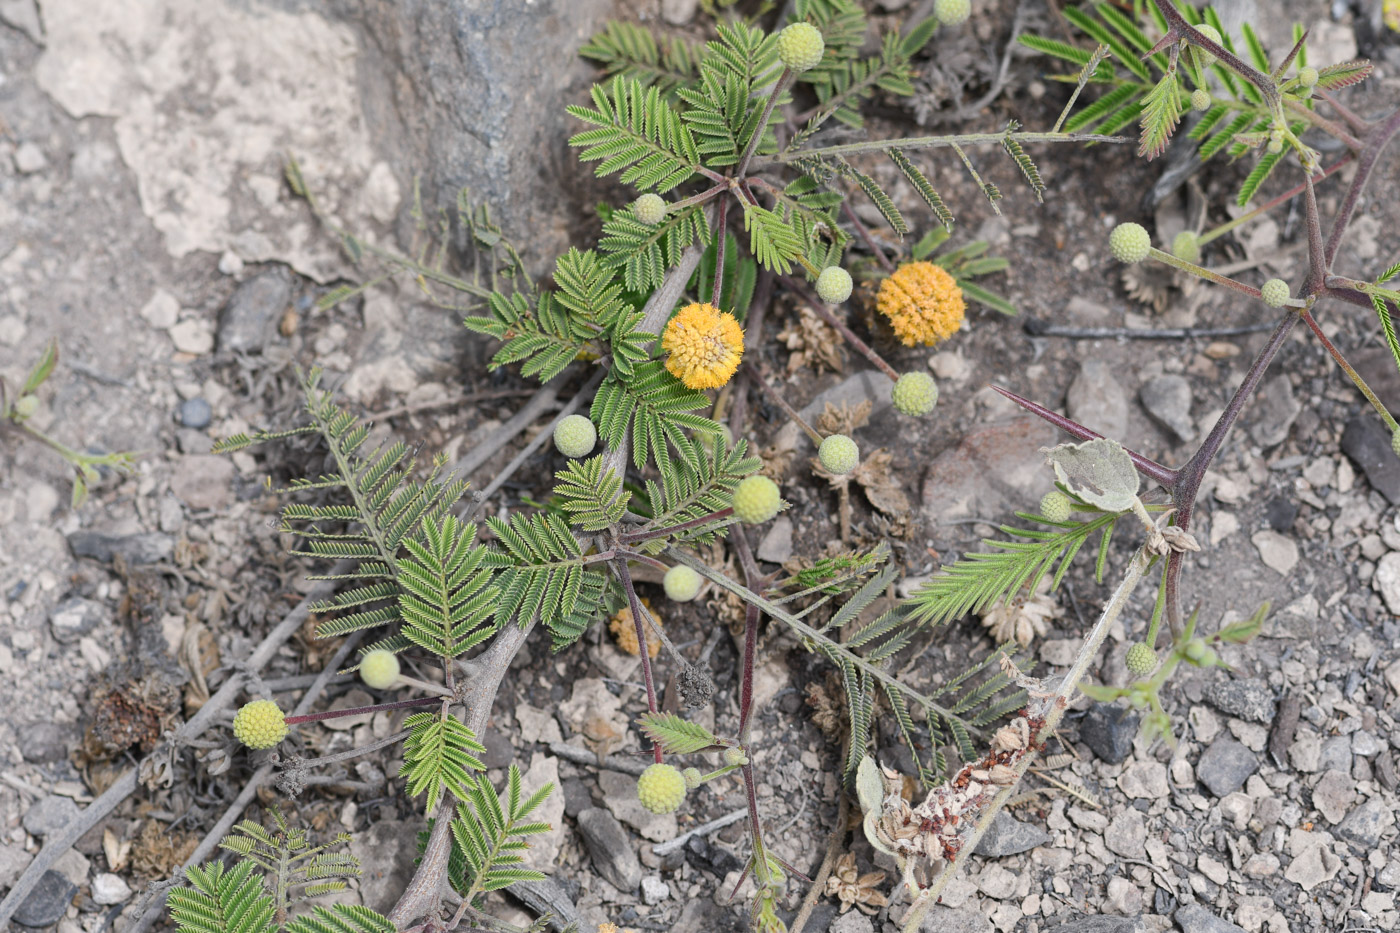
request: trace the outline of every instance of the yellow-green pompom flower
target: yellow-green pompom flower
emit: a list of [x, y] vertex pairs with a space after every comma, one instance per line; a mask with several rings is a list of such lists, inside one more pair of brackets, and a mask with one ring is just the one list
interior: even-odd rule
[[235, 715], [233, 723], [233, 730], [236, 739], [250, 748], [257, 749], [271, 748], [279, 743], [289, 732], [283, 713], [274, 701], [268, 700], [256, 700], [244, 705]]
[[853, 281], [849, 273], [844, 269], [838, 266], [831, 266], [822, 270], [817, 279], [816, 288], [819, 297], [828, 304], [840, 304], [849, 299], [853, 289]]
[[828, 472], [837, 475], [843, 475], [851, 472], [859, 464], [859, 453], [857, 444], [849, 437], [841, 434], [833, 434], [823, 439], [819, 449], [819, 458], [822, 465]]
[[688, 789], [694, 789], [700, 786], [703, 781], [703, 776], [698, 768], [688, 767], [681, 772], [684, 778]]
[[638, 197], [633, 204], [633, 213], [637, 220], [648, 225], [657, 225], [665, 218], [668, 206], [664, 199], [654, 193], [645, 193]]
[[578, 458], [586, 456], [593, 450], [596, 443], [596, 429], [588, 417], [575, 414], [561, 419], [554, 429], [553, 438], [556, 448], [567, 457]]
[[392, 652], [382, 649], [376, 649], [365, 654], [361, 660], [359, 673], [364, 683], [374, 689], [386, 689], [394, 684], [399, 678], [400, 666], [398, 659]]
[[799, 22], [788, 25], [778, 34], [778, 51], [779, 59], [785, 67], [795, 73], [806, 72], [821, 62], [825, 51], [824, 40], [820, 31], [809, 23]]
[[774, 481], [763, 475], [748, 476], [739, 483], [735, 490], [733, 501], [734, 515], [744, 523], [755, 524], [765, 522], [774, 517], [780, 509], [781, 501], [778, 487]]
[[1200, 252], [1199, 239], [1195, 231], [1183, 230], [1174, 237], [1171, 250], [1172, 254], [1178, 258], [1194, 264], [1199, 263], [1201, 253]]
[[1305, 88], [1312, 88], [1316, 86], [1320, 77], [1318, 70], [1314, 67], [1308, 66], [1299, 70], [1297, 77], [1301, 86]]
[[1192, 109], [1196, 111], [1204, 111], [1210, 108], [1212, 102], [1210, 93], [1204, 89], [1198, 88], [1191, 93], [1190, 101]]
[[1140, 677], [1150, 675], [1157, 665], [1157, 656], [1150, 646], [1142, 642], [1138, 642], [1131, 645], [1126, 654], [1125, 663], [1130, 672]]
[[726, 764], [732, 767], [736, 767], [748, 764], [749, 760], [743, 749], [737, 746], [728, 746], [723, 753], [723, 758]]
[[1115, 258], [1124, 263], [1136, 263], [1146, 258], [1151, 247], [1151, 236], [1144, 227], [1136, 223], [1126, 222], [1117, 225], [1111, 233], [1109, 242], [1111, 251]]
[[[1223, 41], [1219, 32], [1210, 24], [1201, 23], [1193, 27], [1201, 37], [1223, 46]], [[1215, 55], [1197, 47], [1194, 52], [1199, 56], [1202, 67], [1209, 67], [1217, 61]]]
[[684, 800], [687, 790], [687, 783], [681, 772], [671, 764], [655, 763], [646, 768], [640, 776], [637, 785], [638, 797], [643, 806], [652, 813], [663, 814], [675, 812]]
[[1261, 297], [1267, 306], [1278, 308], [1284, 306], [1290, 298], [1289, 288], [1286, 282], [1275, 277], [1265, 282], [1261, 288]]
[[945, 340], [958, 331], [965, 319], [965, 302], [962, 290], [952, 275], [936, 264], [926, 261], [915, 261], [903, 265], [881, 283], [876, 300], [876, 309], [888, 319], [895, 334], [905, 346], [925, 345], [932, 346]]
[[1052, 522], [1064, 522], [1070, 517], [1072, 503], [1068, 496], [1058, 490], [1054, 490], [1046, 494], [1042, 499], [1039, 507], [1041, 515]]
[[661, 348], [669, 353], [665, 367], [689, 388], [699, 390], [723, 387], [734, 374], [742, 358], [744, 347], [743, 332], [734, 316], [707, 303], [693, 303], [681, 309], [667, 325], [661, 337]]
[[967, 21], [971, 12], [970, 0], [936, 0], [934, 7], [934, 15], [941, 24], [946, 26], [959, 25]]
[[678, 565], [670, 568], [663, 577], [663, 587], [666, 594], [669, 599], [682, 602], [694, 600], [699, 594], [703, 581], [702, 576], [689, 566]]
[[935, 408], [938, 398], [938, 389], [931, 375], [927, 373], [915, 371], [902, 374], [893, 386], [892, 393], [892, 402], [896, 410], [902, 414], [916, 417], [926, 415]]

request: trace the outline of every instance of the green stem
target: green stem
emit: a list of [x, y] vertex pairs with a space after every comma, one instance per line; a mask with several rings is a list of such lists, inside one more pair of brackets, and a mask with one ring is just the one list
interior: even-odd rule
[[948, 148], [962, 146], [989, 145], [1001, 145], [1008, 139], [1023, 143], [1094, 142], [1127, 142], [1127, 137], [1095, 134], [1035, 132], [962, 134], [918, 137], [860, 142], [803, 150], [793, 153], [783, 153], [769, 161], [783, 164], [799, 158], [814, 158], [844, 156], [870, 152], [880, 152], [890, 149]]

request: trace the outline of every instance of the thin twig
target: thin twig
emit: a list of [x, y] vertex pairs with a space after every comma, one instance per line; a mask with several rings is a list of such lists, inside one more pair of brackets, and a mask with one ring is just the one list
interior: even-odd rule
[[681, 849], [690, 839], [707, 835], [741, 820], [748, 815], [747, 809], [739, 809], [723, 816], [699, 825], [678, 836], [671, 840], [653, 846], [653, 853], [658, 856], [664, 856]]
[[1023, 330], [1031, 336], [1076, 339], [1114, 339], [1118, 338], [1160, 340], [1176, 340], [1236, 336], [1272, 330], [1275, 325], [1273, 321], [1232, 327], [1210, 328], [1172, 328], [1150, 329], [1120, 328], [1083, 328], [1049, 324], [1040, 319], [1028, 316], [1023, 320]]

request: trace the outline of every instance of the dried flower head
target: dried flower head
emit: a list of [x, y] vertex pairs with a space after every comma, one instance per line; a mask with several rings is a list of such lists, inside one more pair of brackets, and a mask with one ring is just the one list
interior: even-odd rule
[[1042, 576], [1033, 594], [1029, 594], [1023, 589], [1005, 603], [999, 603], [982, 614], [981, 622], [998, 644], [1004, 643], [1013, 639], [1023, 646], [1028, 645], [1034, 638], [1048, 633], [1050, 620], [1060, 618], [1064, 611], [1049, 594], [1050, 578], [1049, 574]]
[[744, 350], [743, 332], [732, 314], [720, 311], [710, 304], [693, 303], [681, 309], [666, 327], [661, 339], [662, 349], [670, 353], [665, 366], [689, 388], [698, 390], [721, 387], [727, 383], [736, 371]]
[[840, 912], [845, 913], [853, 906], [868, 915], [872, 915], [887, 903], [887, 899], [877, 888], [884, 883], [886, 873], [881, 871], [859, 874], [853, 853], [847, 853], [839, 859], [832, 873], [827, 879], [826, 894], [840, 901]]
[[965, 317], [965, 304], [962, 291], [950, 273], [927, 260], [906, 263], [881, 283], [876, 301], [877, 309], [889, 319], [896, 335], [907, 346], [923, 345], [931, 346], [944, 341], [959, 329]]
[[[609, 621], [609, 628], [617, 640], [619, 648], [628, 654], [638, 656], [640, 652], [636, 634], [636, 628], [630, 606], [625, 606]], [[660, 640], [649, 624], [643, 621], [646, 636], [648, 657], [655, 658], [659, 651], [661, 644]], [[641, 602], [659, 627], [663, 621], [652, 608], [648, 598], [642, 597]]]

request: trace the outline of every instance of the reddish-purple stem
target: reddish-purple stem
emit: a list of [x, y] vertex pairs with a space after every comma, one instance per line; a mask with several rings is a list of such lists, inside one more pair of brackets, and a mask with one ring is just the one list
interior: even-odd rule
[[[639, 656], [644, 676], [649, 712], [654, 713], [658, 712], [658, 707], [652, 669], [647, 648], [648, 641], [643, 614], [643, 608], [637, 595], [625, 560], [619, 559], [612, 564], [620, 582], [624, 588], [635, 625]], [[663, 759], [662, 749], [659, 743], [654, 745], [654, 758], [657, 763], [661, 763]]]
[[795, 279], [789, 276], [780, 276], [780, 281], [790, 290], [801, 298], [818, 317], [838, 331], [848, 343], [890, 378], [897, 381], [901, 375], [843, 323], [831, 313], [829, 309]]
[[414, 699], [364, 707], [325, 711], [285, 717], [285, 723], [291, 725], [319, 721], [399, 709], [436, 705], [443, 702], [443, 697], [423, 697]]

